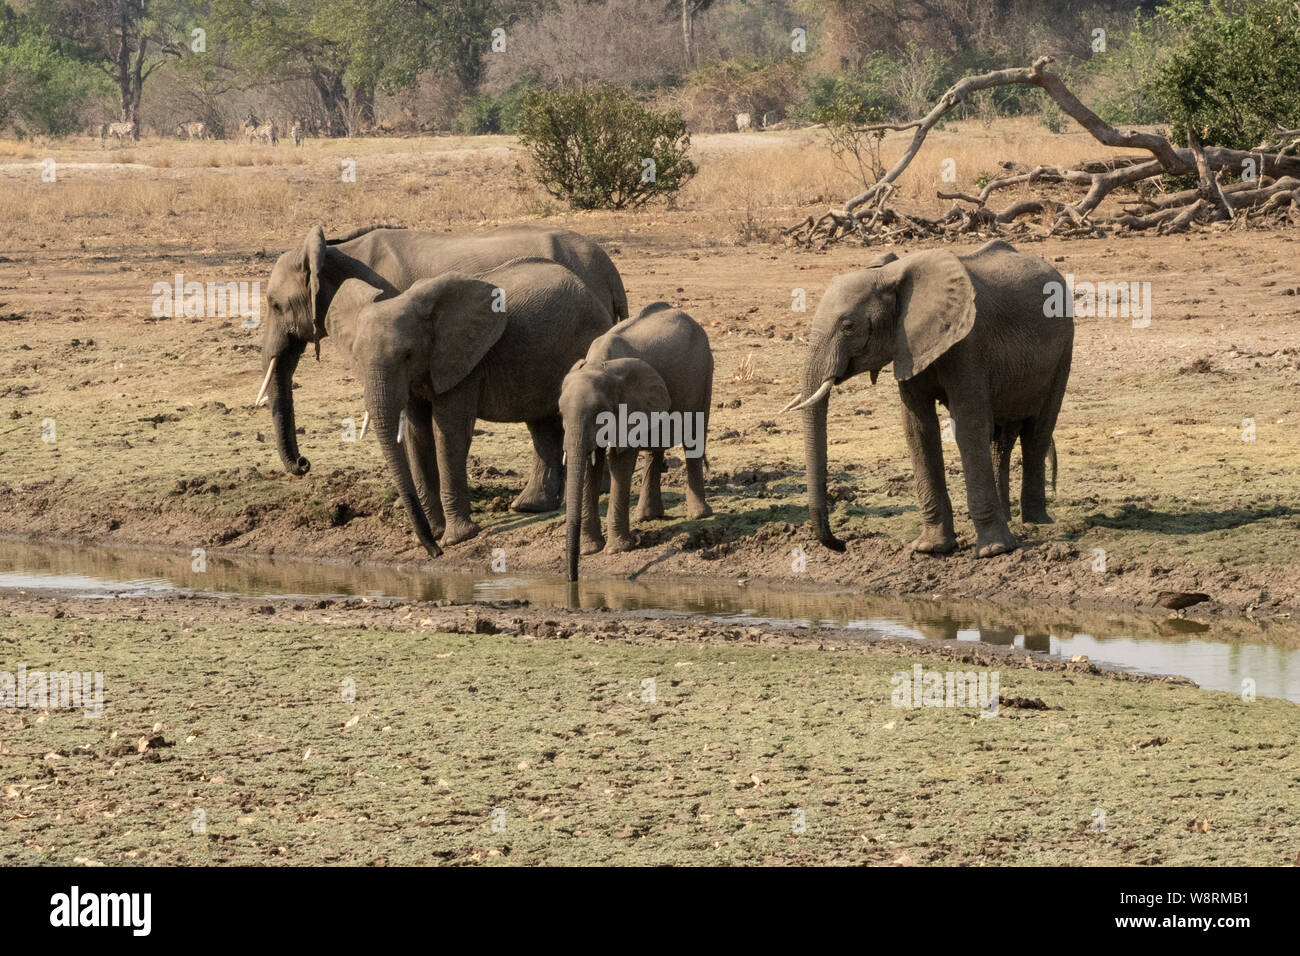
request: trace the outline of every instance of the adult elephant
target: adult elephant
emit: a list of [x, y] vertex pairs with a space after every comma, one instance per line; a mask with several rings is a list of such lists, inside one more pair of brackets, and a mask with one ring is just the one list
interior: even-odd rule
[[[354, 331], [352, 311], [327, 320], [334, 295], [346, 279], [359, 278], [389, 296], [408, 290], [415, 282], [452, 271], [478, 276], [516, 258], [541, 256], [572, 270], [617, 321], [629, 315], [622, 277], [599, 244], [574, 232], [545, 226], [513, 225], [470, 236], [455, 236], [432, 231], [370, 226], [329, 241], [319, 225], [308, 232], [301, 250], [283, 253], [272, 271], [267, 290], [268, 314], [264, 319], [262, 391], [269, 395], [277, 448], [286, 472], [303, 476], [310, 468], [310, 462], [300, 454], [296, 438], [292, 378], [306, 345], [313, 342], [318, 359], [321, 338], [333, 337], [349, 350]], [[559, 508], [558, 485], [548, 490], [542, 456], [535, 453], [530, 481], [511, 506], [521, 512], [544, 512]], [[532, 432], [535, 451], [560, 440], [559, 423], [538, 425], [547, 433]], [[407, 446], [409, 455], [433, 447], [426, 433]], [[428, 420], [427, 415], [416, 415], [412, 421]]]
[[[385, 298], [382, 290], [360, 280], [345, 281], [330, 312], [350, 312], [355, 335], [349, 351], [364, 387], [366, 406], [392, 475], [421, 542], [432, 556], [441, 554], [435, 521], [445, 519], [444, 547], [477, 535], [480, 527], [471, 520], [466, 462], [476, 421], [527, 422], [536, 435], [538, 423], [558, 424], [561, 383], [567, 371], [612, 324], [607, 308], [572, 271], [550, 260], [534, 257], [512, 261], [479, 277], [453, 272], [416, 282], [404, 293]], [[412, 430], [419, 424], [412, 410], [411, 396], [425, 403], [431, 414], [436, 455], [437, 479], [427, 473], [428, 458], [402, 453], [398, 446], [402, 412]], [[549, 493], [558, 494], [563, 448], [558, 438], [541, 449], [546, 467]], [[436, 482], [441, 506], [434, 514], [421, 493]]]
[[1046, 509], [1045, 463], [1069, 374], [1074, 330], [1072, 317], [1050, 317], [1044, 303], [1051, 294], [1069, 296], [1064, 279], [1049, 264], [998, 239], [963, 257], [944, 250], [924, 251], [899, 259], [889, 254], [866, 269], [833, 278], [816, 312], [804, 374], [804, 391], [786, 409], [803, 409], [810, 520], [822, 545], [842, 552], [845, 545], [830, 532], [826, 500], [827, 415], [830, 387], [866, 370], [874, 384], [881, 369], [892, 362], [902, 401], [903, 426], [911, 454], [923, 528], [911, 547], [919, 552], [948, 553], [956, 547], [952, 510], [946, 487], [936, 401], [949, 408], [966, 480], [968, 509], [977, 531], [976, 556], [1004, 554], [1016, 545], [1002, 507], [990, 448], [995, 434], [1019, 436], [1023, 452], [1022, 517], [1025, 522], [1051, 522]]

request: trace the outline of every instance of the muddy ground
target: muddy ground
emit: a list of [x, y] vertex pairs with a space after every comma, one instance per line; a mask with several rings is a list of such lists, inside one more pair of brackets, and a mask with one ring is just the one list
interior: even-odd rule
[[[1006, 556], [976, 561], [955, 445], [949, 445], [948, 475], [962, 548], [949, 558], [915, 556], [904, 548], [920, 526], [893, 385], [850, 380], [832, 398], [829, 430], [834, 529], [849, 541], [846, 555], [828, 553], [807, 535], [800, 422], [776, 412], [798, 388], [805, 332], [818, 294], [832, 276], [860, 264], [870, 251], [851, 247], [818, 254], [768, 244], [722, 245], [692, 231], [696, 223], [644, 218], [562, 217], [604, 242], [624, 275], [633, 307], [661, 298], [683, 306], [704, 323], [717, 356], [707, 480], [714, 517], [686, 521], [680, 466], [666, 475], [668, 518], [638, 528], [639, 548], [627, 554], [584, 558], [584, 573], [716, 576], [843, 586], [900, 594], [992, 595], [1014, 601], [1148, 607], [1159, 590], [1205, 591], [1215, 599], [1193, 613], [1291, 613], [1300, 605], [1300, 411], [1300, 348], [1296, 339], [1300, 254], [1294, 233], [1217, 231], [1185, 237], [1030, 243], [1031, 249], [1076, 276], [1151, 281], [1155, 309], [1150, 328], [1134, 329], [1127, 318], [1078, 319], [1073, 373], [1056, 437], [1061, 459], [1053, 526], [1016, 527], [1026, 546]], [[153, 319], [150, 284], [178, 272], [197, 279], [267, 276], [274, 257], [306, 230], [301, 222], [282, 226], [261, 251], [220, 245], [198, 250], [158, 234], [125, 239], [89, 255], [78, 238], [52, 239], [0, 263], [0, 496], [0, 533], [264, 554], [426, 563], [395, 500], [376, 442], [345, 443], [342, 421], [362, 418], [361, 390], [327, 340], [319, 363], [303, 360], [296, 395], [302, 449], [314, 465], [303, 479], [284, 475], [274, 450], [268, 411], [250, 407], [259, 382], [259, 337], [230, 319]], [[480, 537], [448, 550], [436, 568], [485, 570], [492, 548], [504, 548], [511, 570], [561, 571], [562, 516], [522, 516], [502, 509], [522, 485], [529, 448], [525, 426], [481, 423], [472, 463]], [[790, 311], [794, 288], [809, 290], [809, 314]], [[44, 420], [56, 422], [57, 441], [42, 441]], [[805, 571], [795, 571], [794, 548], [807, 549]]]
[[[1293, 812], [1300, 777], [1293, 744], [1294, 704], [1224, 694], [983, 645], [851, 640], [833, 629], [796, 631], [523, 607], [346, 601], [68, 600], [33, 597], [4, 601], [3, 658], [27, 661], [29, 669], [95, 669], [104, 672], [104, 713], [96, 720], [70, 710], [0, 710], [0, 809], [6, 824], [0, 859], [8, 863], [108, 864], [725, 863], [804, 864], [1286, 864], [1295, 861], [1300, 832]], [[895, 707], [893, 674], [923, 671], [997, 673], [1001, 703], [991, 718], [976, 707]]]

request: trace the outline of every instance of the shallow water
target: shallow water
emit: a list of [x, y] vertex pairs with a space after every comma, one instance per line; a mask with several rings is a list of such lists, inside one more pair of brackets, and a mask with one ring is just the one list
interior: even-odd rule
[[539, 606], [659, 611], [699, 615], [735, 623], [822, 624], [916, 639], [946, 638], [1012, 646], [1064, 656], [1087, 655], [1090, 660], [1144, 672], [1186, 676], [1204, 688], [1242, 693], [1246, 680], [1254, 681], [1254, 694], [1300, 701], [1300, 627], [1288, 620], [1267, 625], [1240, 620], [1207, 623], [1173, 618], [1005, 607], [978, 602], [896, 598], [844, 592], [791, 591], [689, 581], [590, 579], [573, 586], [553, 575], [444, 574], [258, 559], [207, 558], [204, 570], [196, 571], [194, 557], [174, 553], [0, 541], [0, 596], [7, 591], [50, 590], [73, 597], [164, 596], [181, 591], [203, 594], [309, 598], [390, 597], [412, 600], [527, 600]]

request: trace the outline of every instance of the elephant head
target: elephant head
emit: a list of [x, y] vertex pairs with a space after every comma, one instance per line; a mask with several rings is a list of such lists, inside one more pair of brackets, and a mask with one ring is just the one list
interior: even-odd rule
[[821, 544], [841, 552], [845, 545], [830, 532], [826, 500], [827, 415], [830, 387], [866, 370], [874, 384], [881, 369], [892, 362], [895, 378], [902, 383], [920, 374], [971, 331], [976, 317], [974, 287], [963, 263], [950, 252], [938, 250], [918, 253], [899, 260], [889, 253], [864, 270], [837, 276], [831, 281], [820, 303], [813, 323], [802, 393], [783, 410], [803, 410], [810, 520]]
[[[598, 448], [609, 447], [608, 423], [612, 420], [601, 416], [604, 412], [617, 421], [620, 414], [664, 412], [671, 408], [671, 400], [664, 380], [648, 363], [636, 358], [620, 358], [601, 362], [577, 361], [563, 381], [559, 402], [564, 428], [566, 475], [566, 559], [569, 581], [577, 581], [584, 490], [584, 472], [595, 490], [599, 488]], [[594, 501], [596, 494], [594, 489], [589, 496]], [[589, 520], [596, 521], [595, 515], [588, 515]], [[613, 509], [616, 503], [611, 500], [609, 507]]]
[[441, 554], [416, 493], [408, 459], [399, 447], [400, 418], [412, 392], [430, 398], [452, 389], [470, 374], [505, 331], [507, 318], [493, 284], [457, 273], [446, 273], [436, 278], [419, 281], [402, 294], [382, 300], [380, 290], [359, 279], [347, 279], [340, 287], [330, 309], [357, 309], [356, 332], [351, 351], [354, 365], [363, 384], [366, 407], [393, 478], [423, 547], [434, 557]]
[[323, 277], [327, 243], [322, 229], [318, 226], [310, 231], [301, 250], [287, 252], [280, 257], [272, 271], [267, 292], [268, 312], [263, 321], [263, 384], [257, 400], [260, 404], [264, 393], [269, 397], [277, 448], [286, 472], [295, 475], [307, 474], [311, 463], [300, 455], [296, 438], [293, 395], [293, 374], [307, 344], [313, 342], [319, 358], [319, 342], [324, 333], [324, 316], [334, 289]]

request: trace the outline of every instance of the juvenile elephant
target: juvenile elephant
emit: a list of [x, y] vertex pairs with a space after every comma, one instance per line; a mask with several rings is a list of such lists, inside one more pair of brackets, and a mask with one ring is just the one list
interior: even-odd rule
[[[561, 430], [557, 402], [565, 372], [612, 323], [607, 309], [570, 270], [548, 259], [524, 258], [493, 269], [479, 278], [455, 272], [416, 282], [405, 292], [385, 298], [382, 290], [355, 278], [343, 282], [329, 311], [354, 314], [351, 359], [363, 383], [366, 406], [389, 467], [422, 546], [434, 557], [442, 553], [436, 538], [446, 527], [440, 544], [447, 546], [472, 538], [481, 528], [471, 520], [466, 463], [476, 419], [500, 422], [527, 422], [534, 437], [549, 436], [537, 449], [545, 464], [545, 492], [558, 500], [562, 459]], [[403, 453], [398, 446], [399, 420], [406, 411], [403, 439], [431, 426], [435, 455]], [[431, 417], [420, 423], [415, 416], [426, 412]]]
[[[626, 293], [619, 273], [602, 248], [590, 239], [567, 230], [520, 224], [469, 236], [455, 236], [439, 232], [371, 226], [328, 241], [321, 227], [311, 228], [301, 249], [284, 253], [274, 266], [267, 289], [268, 314], [263, 320], [263, 391], [269, 396], [277, 447], [286, 473], [306, 475], [311, 463], [300, 455], [295, 432], [293, 374], [307, 343], [314, 343], [318, 359], [321, 339], [331, 336], [349, 351], [354, 334], [355, 310], [330, 310], [336, 291], [349, 278], [361, 279], [389, 296], [408, 290], [415, 282], [453, 271], [478, 276], [517, 258], [537, 256], [557, 262], [574, 272], [616, 320], [628, 317]], [[530, 480], [511, 506], [521, 512], [546, 512], [559, 508], [558, 483], [548, 493], [540, 449], [559, 443], [559, 422], [539, 425], [545, 431], [532, 433], [535, 452]], [[408, 454], [432, 454], [431, 411], [424, 400], [415, 397], [409, 418], [412, 440], [406, 444]], [[437, 474], [431, 460], [424, 471]]]
[[[664, 517], [660, 480], [666, 447], [684, 445], [688, 518], [697, 519], [713, 513], [705, 501], [703, 470], [713, 371], [713, 358], [706, 333], [689, 315], [660, 301], [644, 308], [637, 317], [621, 322], [590, 344], [585, 358], [574, 365], [564, 380], [559, 401], [565, 436], [566, 480], [566, 559], [569, 581], [577, 580], [580, 533], [585, 540], [582, 553], [623, 551], [632, 547], [628, 517], [630, 483], [640, 447], [651, 450], [638, 507], [638, 521]], [[606, 453], [610, 463], [610, 494], [607, 518], [608, 540], [601, 534], [598, 503], [600, 478]], [[634, 414], [646, 416], [647, 432], [638, 439], [633, 427], [619, 437], [616, 427], [620, 420], [635, 426]], [[633, 441], [620, 446], [618, 438], [630, 437]]]
[[934, 403], [941, 402], [950, 410], [967, 486], [968, 509], [977, 531], [975, 553], [979, 558], [1003, 553], [1015, 547], [997, 488], [991, 444], [996, 429], [1019, 435], [1023, 450], [1022, 517], [1025, 522], [1051, 522], [1046, 509], [1045, 462], [1068, 379], [1074, 330], [1072, 318], [1049, 318], [1043, 305], [1049, 293], [1067, 288], [1060, 274], [1040, 258], [1020, 253], [1004, 241], [994, 241], [963, 257], [944, 250], [924, 251], [896, 260], [890, 255], [866, 269], [833, 278], [816, 312], [804, 376], [804, 392], [789, 407], [803, 410], [810, 518], [819, 540], [828, 548], [842, 551], [845, 545], [830, 532], [826, 500], [826, 423], [830, 387], [866, 370], [874, 384], [881, 369], [892, 362], [902, 401], [904, 431], [911, 453], [923, 528], [911, 547], [919, 552], [948, 553], [956, 547], [951, 506], [944, 477], [941, 435]]

